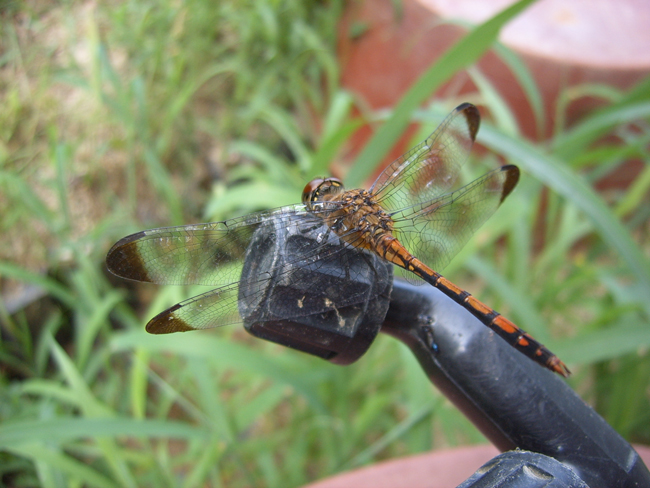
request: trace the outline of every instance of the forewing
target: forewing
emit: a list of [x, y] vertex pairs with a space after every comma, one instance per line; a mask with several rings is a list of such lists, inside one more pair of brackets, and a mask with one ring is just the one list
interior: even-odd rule
[[[376, 296], [376, 290], [364, 285], [364, 280], [353, 280], [349, 268], [339, 264], [369, 258], [358, 250], [342, 244], [335, 251], [326, 253], [310, 244], [301, 255], [303, 260], [284, 264], [275, 270], [274, 284], [270, 286], [269, 272], [261, 273], [256, 280], [249, 280], [220, 287], [177, 304], [150, 320], [146, 327], [147, 331], [154, 334], [163, 334], [218, 327], [242, 322], [241, 314], [246, 315], [249, 310], [256, 321], [298, 321], [308, 315], [310, 324], [331, 320], [327, 317], [333, 314], [338, 320], [338, 327], [344, 329], [349, 326], [345, 321], [348, 317], [354, 318], [355, 312], [350, 313], [349, 307], [355, 307], [359, 314], [363, 313], [365, 304]], [[370, 266], [364, 269], [366, 273], [381, 272]], [[270, 293], [274, 297], [266, 302]], [[264, 312], [259, 313], [257, 306]]]
[[492, 215], [518, 182], [519, 170], [516, 166], [506, 165], [483, 176], [458, 190], [431, 201], [418, 204], [394, 213], [395, 235], [413, 255], [429, 266], [438, 271], [442, 270], [467, 242], [477, 229]]
[[126, 237], [117, 242], [108, 253], [106, 260], [108, 269], [117, 276], [131, 280], [161, 284], [196, 284], [214, 286], [224, 285], [238, 281], [242, 262], [251, 239], [255, 231], [261, 224], [269, 219], [279, 219], [287, 224], [298, 221], [313, 225], [315, 218], [306, 211], [303, 205], [295, 205], [257, 213], [226, 221], [174, 227], [168, 227], [142, 231]]
[[470, 153], [480, 122], [480, 116], [477, 108], [473, 104], [466, 103], [457, 107], [426, 140], [396, 160], [382, 172], [371, 188], [371, 192], [386, 211], [390, 213], [413, 205], [417, 203], [433, 200], [445, 194], [457, 184], [461, 168]]
[[[258, 314], [258, 310], [263, 310], [262, 320], [291, 320], [309, 315], [337, 313], [337, 309], [364, 303], [377, 293], [367, 286], [367, 274], [375, 272], [372, 266], [358, 266], [369, 259], [363, 252], [341, 242], [320, 217], [307, 212], [301, 204], [223, 222], [149, 230], [122, 239], [108, 252], [107, 265], [113, 273], [129, 279], [164, 284], [199, 284], [219, 287], [182, 302], [153, 318], [146, 327], [149, 332], [158, 334], [216, 327], [241, 322], [240, 314]], [[328, 202], [321, 211], [331, 211], [338, 207], [336, 202]], [[277, 253], [276, 243], [284, 247], [281, 259]], [[366, 275], [354, 275], [355, 269]], [[252, 258], [247, 259], [247, 252], [253, 252]]]

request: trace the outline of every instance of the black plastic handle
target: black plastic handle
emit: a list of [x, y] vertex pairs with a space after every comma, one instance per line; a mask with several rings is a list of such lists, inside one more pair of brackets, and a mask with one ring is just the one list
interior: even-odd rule
[[248, 249], [242, 275], [244, 286], [240, 287], [238, 305], [246, 330], [258, 337], [300, 350], [342, 365], [356, 361], [365, 353], [379, 331], [392, 335], [408, 345], [433, 383], [503, 452], [518, 448], [552, 457], [568, 466], [590, 487], [650, 487], [650, 473], [634, 449], [571, 389], [563, 379], [537, 364], [507, 344], [462, 307], [432, 286], [414, 286], [392, 278], [392, 268], [377, 256], [359, 251], [344, 244], [321, 222], [313, 221], [313, 226], [284, 224], [271, 221], [257, 230]]
[[389, 310], [381, 331], [402, 340], [411, 348], [431, 381], [462, 411], [493, 444], [503, 451], [516, 448], [537, 452], [556, 459], [569, 466], [588, 486], [613, 488], [634, 487], [650, 487], [650, 473], [636, 451], [625, 440], [573, 391], [563, 379], [536, 364], [509, 346], [466, 311], [433, 287], [415, 286], [395, 279]]

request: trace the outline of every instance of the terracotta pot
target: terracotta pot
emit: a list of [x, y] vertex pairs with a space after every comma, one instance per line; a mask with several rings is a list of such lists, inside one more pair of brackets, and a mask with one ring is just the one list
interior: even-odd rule
[[[384, 488], [453, 488], [468, 478], [481, 466], [499, 453], [493, 446], [481, 445], [433, 452], [387, 461], [363, 468], [333, 476], [306, 486], [303, 488], [359, 488], [363, 487]], [[635, 446], [636, 450], [644, 461], [646, 465], [650, 465], [650, 447]]]
[[[525, 136], [534, 139], [542, 139], [552, 134], [558, 95], [564, 88], [586, 83], [602, 83], [620, 89], [628, 89], [650, 73], [650, 2], [642, 0], [539, 0], [503, 29], [500, 40], [520, 55], [529, 68], [542, 94], [547, 123], [542, 127], [536, 127], [532, 111], [519, 84], [510, 71], [494, 52], [490, 52], [481, 59], [477, 66], [492, 83], [514, 112]], [[351, 1], [340, 29], [339, 54], [342, 64], [342, 85], [361, 96], [372, 109], [390, 108], [431, 64], [467, 31], [463, 28], [447, 23], [452, 18], [475, 24], [482, 22], [510, 4], [514, 0], [406, 0], [401, 3], [404, 12], [399, 17], [391, 0]], [[435, 94], [442, 97], [457, 96], [474, 91], [475, 87], [466, 73], [460, 73]], [[604, 102], [592, 97], [581, 97], [569, 106], [568, 123]], [[367, 128], [356, 141], [356, 147], [361, 147], [370, 133]], [[365, 26], [356, 37], [349, 34], [360, 26]], [[390, 156], [395, 157], [404, 149], [403, 145]]]

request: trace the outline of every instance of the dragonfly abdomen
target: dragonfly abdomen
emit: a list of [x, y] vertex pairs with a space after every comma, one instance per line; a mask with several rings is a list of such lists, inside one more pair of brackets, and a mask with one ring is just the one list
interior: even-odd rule
[[414, 273], [428, 283], [437, 288], [457, 303], [462, 306], [511, 345], [527, 356], [543, 366], [565, 377], [569, 376], [570, 372], [564, 363], [554, 354], [539, 342], [512, 322], [494, 310], [477, 299], [467, 291], [457, 286], [410, 254], [396, 238], [386, 234], [378, 247], [379, 254], [387, 260], [394, 264]]
[[[565, 377], [569, 376], [570, 372], [566, 366], [556, 355], [527, 333], [512, 322], [494, 310], [477, 299], [468, 292], [458, 287], [434, 271], [434, 278], [430, 282], [448, 296], [465, 308], [483, 323], [505, 340], [505, 341], [536, 362]], [[428, 273], [415, 273], [427, 280]]]

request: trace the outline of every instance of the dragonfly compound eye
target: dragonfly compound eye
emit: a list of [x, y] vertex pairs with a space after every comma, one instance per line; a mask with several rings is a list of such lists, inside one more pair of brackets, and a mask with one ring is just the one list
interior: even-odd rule
[[332, 197], [345, 190], [343, 184], [338, 178], [332, 178], [321, 179], [321, 178], [312, 179], [305, 187], [302, 194], [302, 202], [311, 210], [313, 210], [313, 204], [316, 203], [332, 199]]

